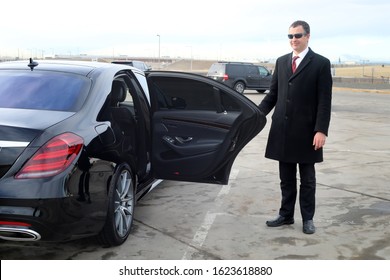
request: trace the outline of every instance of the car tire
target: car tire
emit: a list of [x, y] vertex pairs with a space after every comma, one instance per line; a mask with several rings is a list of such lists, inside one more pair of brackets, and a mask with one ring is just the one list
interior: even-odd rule
[[129, 235], [132, 227], [134, 214], [135, 198], [134, 187], [135, 179], [132, 171], [128, 164], [122, 163], [117, 168], [110, 183], [108, 192], [109, 202], [106, 221], [104, 226], [98, 237], [99, 241], [106, 246], [118, 246], [125, 242]]
[[236, 84], [235, 82], [234, 89], [234, 90], [242, 94], [243, 94], [243, 93], [245, 89], [245, 84], [242, 82], [237, 82]]

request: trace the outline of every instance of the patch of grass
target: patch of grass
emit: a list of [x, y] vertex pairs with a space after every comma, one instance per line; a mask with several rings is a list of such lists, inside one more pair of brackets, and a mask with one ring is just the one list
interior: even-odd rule
[[355, 66], [346, 66], [340, 67], [336, 66], [335, 69], [335, 76], [340, 77], [363, 77], [384, 78], [389, 78], [390, 76], [390, 65], [359, 65]]

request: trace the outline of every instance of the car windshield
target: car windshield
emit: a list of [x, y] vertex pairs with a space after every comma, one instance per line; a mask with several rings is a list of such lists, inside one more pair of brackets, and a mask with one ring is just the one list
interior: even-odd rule
[[90, 82], [87, 78], [80, 76], [71, 74], [40, 71], [30, 71], [26, 72], [14, 71], [0, 71], [0, 108], [34, 109], [41, 110], [47, 110], [75, 112], [79, 110], [85, 101], [90, 86]]

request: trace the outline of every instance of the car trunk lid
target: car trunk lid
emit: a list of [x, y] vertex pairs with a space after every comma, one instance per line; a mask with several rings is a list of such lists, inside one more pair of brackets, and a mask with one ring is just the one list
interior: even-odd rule
[[17, 109], [0, 108], [0, 177], [1, 179], [30, 143], [47, 128], [75, 114], [71, 112], [52, 111]]

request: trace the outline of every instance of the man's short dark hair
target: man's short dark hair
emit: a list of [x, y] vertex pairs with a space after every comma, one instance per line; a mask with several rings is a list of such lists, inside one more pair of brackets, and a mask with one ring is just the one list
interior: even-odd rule
[[294, 28], [300, 26], [302, 26], [306, 34], [310, 34], [310, 27], [308, 23], [304, 21], [300, 20], [298, 20], [294, 22], [290, 25], [290, 28]]

